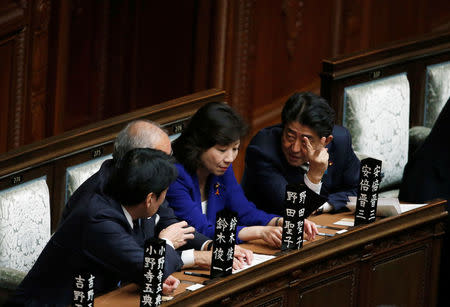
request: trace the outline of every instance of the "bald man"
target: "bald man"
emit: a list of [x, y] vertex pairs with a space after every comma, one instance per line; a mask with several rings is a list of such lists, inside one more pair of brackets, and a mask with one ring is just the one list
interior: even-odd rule
[[[63, 212], [60, 224], [62, 224], [67, 217], [77, 207], [87, 203], [92, 194], [98, 190], [103, 191], [106, 183], [116, 162], [121, 160], [124, 155], [129, 151], [136, 148], [148, 148], [157, 149], [169, 154], [172, 152], [171, 143], [167, 133], [156, 123], [146, 120], [141, 119], [129, 123], [117, 136], [114, 145], [113, 159], [107, 160], [103, 163], [99, 171], [92, 176], [78, 188], [69, 200]], [[181, 221], [175, 216], [173, 211], [165, 201], [160, 207], [155, 216], [153, 216], [155, 227], [155, 231], [160, 239], [165, 239], [167, 243], [175, 249], [181, 251], [181, 258], [183, 262], [183, 268], [192, 266], [209, 267], [211, 264], [211, 240], [207, 237], [195, 231], [194, 227], [189, 227], [186, 221]], [[252, 252], [237, 246], [234, 261], [234, 268], [242, 268], [245, 262], [250, 263], [253, 258]]]

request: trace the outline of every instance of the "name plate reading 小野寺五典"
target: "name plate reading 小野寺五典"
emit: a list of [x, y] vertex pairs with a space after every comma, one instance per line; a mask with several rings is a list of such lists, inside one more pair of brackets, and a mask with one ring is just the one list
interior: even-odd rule
[[303, 234], [306, 206], [307, 188], [304, 184], [298, 185], [293, 185], [287, 184], [286, 189], [285, 206], [282, 241], [281, 250], [292, 249], [300, 249], [303, 244]]
[[213, 278], [227, 276], [232, 274], [232, 270], [234, 255], [235, 240], [237, 221], [237, 214], [227, 209], [224, 209], [216, 213], [215, 235], [214, 236], [212, 258], [210, 277]]
[[145, 242], [144, 251], [143, 274], [143, 284], [141, 288], [140, 303], [140, 307], [149, 306], [157, 306], [161, 304], [162, 300], [163, 274], [164, 270], [166, 240], [155, 238], [150, 238]]
[[74, 275], [73, 291], [73, 295], [72, 306], [81, 307], [89, 307], [94, 306], [94, 281], [95, 277], [91, 273], [85, 272]]
[[378, 195], [378, 191], [381, 180], [381, 169], [382, 161], [372, 158], [366, 158], [361, 161], [360, 174], [360, 180], [356, 203], [355, 216], [355, 220], [354, 224], [355, 226], [374, 222], [376, 218]]

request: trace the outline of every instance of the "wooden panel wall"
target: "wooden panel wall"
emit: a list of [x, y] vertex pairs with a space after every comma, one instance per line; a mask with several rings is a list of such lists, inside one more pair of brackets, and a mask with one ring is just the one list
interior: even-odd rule
[[25, 61], [28, 50], [26, 41], [29, 35], [29, 19], [27, 16], [27, 2], [24, 1], [20, 2], [12, 1], [2, 1], [2, 5], [0, 8], [0, 151], [3, 152], [20, 145], [24, 143], [24, 131], [23, 127], [25, 123], [24, 116], [26, 113], [25, 107], [27, 86], [26, 77]]
[[[382, 46], [395, 41], [418, 37], [433, 32], [450, 30], [450, 2], [446, 0], [400, 0], [396, 1], [348, 0], [186, 0], [182, 1], [48, 0], [0, 0], [0, 153], [23, 145], [113, 116], [208, 88], [224, 88], [228, 94], [228, 102], [240, 112], [251, 125], [253, 134], [262, 127], [279, 121], [280, 110], [286, 98], [296, 91], [310, 90], [319, 93], [321, 61], [325, 58]], [[240, 178], [243, 156], [241, 153], [235, 166], [236, 172]]]
[[[80, 0], [55, 2], [55, 30], [51, 39], [56, 43], [54, 55], [58, 59], [49, 75], [54, 81], [53, 122], [52, 133], [56, 134], [109, 117], [209, 88], [207, 82], [196, 82], [196, 50], [205, 50], [204, 46], [209, 44], [209, 39], [202, 39], [197, 43], [197, 27], [209, 28], [211, 7], [199, 7], [199, 1], [100, 1]], [[206, 68], [210, 63], [203, 63]], [[203, 54], [207, 59], [209, 54]]]
[[[232, 2], [229, 9], [230, 21], [227, 27], [232, 34], [227, 41], [227, 52], [232, 54], [230, 63], [225, 64], [228, 71], [225, 89], [230, 95], [230, 103], [244, 115], [251, 125], [250, 137], [243, 142], [243, 151], [251, 136], [263, 127], [279, 122], [282, 107], [287, 98], [295, 91], [312, 91], [318, 94], [320, 85], [321, 59], [357, 52], [371, 48], [378, 48], [396, 41], [420, 37], [428, 33], [450, 30], [450, 1], [440, 0], [431, 2], [424, 0], [375, 1], [369, 0], [325, 0], [321, 1], [307, 0], [240, 0]], [[238, 178], [242, 174], [244, 155], [242, 151], [234, 165]]]
[[450, 1], [440, 0], [431, 2], [422, 0], [377, 1], [365, 0], [326, 0], [322, 1], [304, 0], [280, 0], [276, 1], [266, 0], [242, 0], [233, 2], [236, 7], [231, 13], [234, 17], [233, 24], [234, 33], [233, 42], [239, 46], [234, 52], [234, 66], [230, 65], [229, 69], [234, 72], [226, 89], [230, 93], [232, 104], [241, 110], [254, 127], [258, 128], [278, 120], [281, 105], [294, 91], [311, 90], [318, 93], [322, 59], [379, 47], [401, 40], [416, 38], [434, 32], [450, 30]]

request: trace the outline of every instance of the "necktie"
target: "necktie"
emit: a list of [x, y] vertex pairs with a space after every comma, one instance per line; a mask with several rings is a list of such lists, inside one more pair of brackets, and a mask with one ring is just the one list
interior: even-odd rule
[[143, 235], [139, 219], [133, 221], [133, 235], [138, 243], [141, 245], [143, 244]]

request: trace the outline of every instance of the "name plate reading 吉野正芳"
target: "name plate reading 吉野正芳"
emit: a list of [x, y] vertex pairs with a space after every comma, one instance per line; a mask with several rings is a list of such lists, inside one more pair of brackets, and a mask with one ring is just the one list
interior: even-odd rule
[[237, 221], [237, 214], [227, 209], [219, 211], [216, 215], [215, 234], [214, 236], [212, 258], [210, 277], [213, 278], [227, 276], [232, 274], [232, 270], [234, 254], [235, 240]]
[[382, 161], [372, 158], [366, 158], [361, 161], [360, 174], [360, 180], [356, 203], [355, 216], [355, 220], [354, 224], [355, 226], [374, 222], [376, 218], [378, 195], [378, 191], [381, 180], [381, 169]]
[[150, 238], [145, 242], [144, 251], [143, 274], [143, 283], [140, 298], [140, 306], [160, 306], [162, 299], [163, 277], [166, 247], [166, 243], [165, 240], [154, 238]]
[[286, 189], [285, 206], [282, 241], [281, 250], [294, 249], [300, 249], [303, 244], [303, 234], [305, 214], [306, 208], [307, 188], [304, 184], [296, 185], [287, 184]]
[[90, 273], [86, 272], [82, 272], [78, 274], [75, 274], [74, 278], [73, 289], [73, 293], [72, 306], [81, 307], [89, 307], [94, 306], [94, 281], [95, 277]]

